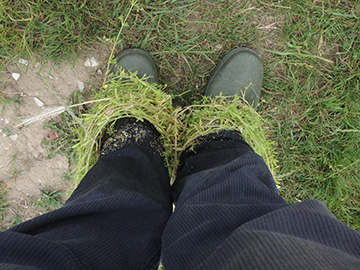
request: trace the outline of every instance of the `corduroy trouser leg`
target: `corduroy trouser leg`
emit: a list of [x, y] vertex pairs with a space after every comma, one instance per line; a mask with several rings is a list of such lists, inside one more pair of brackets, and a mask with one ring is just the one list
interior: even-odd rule
[[[358, 233], [340, 222], [318, 201], [310, 201], [292, 205], [287, 204], [278, 194], [275, 183], [264, 161], [234, 132], [226, 132], [200, 144], [195, 150], [195, 154], [189, 152], [185, 154], [174, 186], [171, 191], [167, 172], [158, 153], [144, 144], [124, 147], [101, 158], [85, 177], [71, 197], [62, 208], [19, 225], [5, 232], [0, 233], [0, 269], [152, 269], [157, 266], [161, 252], [163, 265], [168, 269], [360, 269], [360, 238]], [[171, 217], [171, 192], [177, 207]]]
[[159, 262], [161, 247], [161, 236], [166, 223], [171, 214], [172, 208], [171, 196], [168, 173], [158, 152], [145, 145], [129, 145], [100, 158], [96, 165], [91, 169], [69, 199], [62, 208], [21, 224], [7, 231], [0, 233], [0, 269], [59, 269], [156, 269]]
[[360, 237], [358, 233], [337, 220], [320, 201], [309, 201], [293, 205], [286, 203], [279, 195], [271, 173], [262, 158], [256, 154], [241, 138], [236, 132], [225, 132], [220, 136], [215, 135], [195, 148], [195, 154], [185, 154], [173, 191], [175, 210], [164, 229], [162, 249], [162, 261], [165, 269], [311, 269], [360, 269]]

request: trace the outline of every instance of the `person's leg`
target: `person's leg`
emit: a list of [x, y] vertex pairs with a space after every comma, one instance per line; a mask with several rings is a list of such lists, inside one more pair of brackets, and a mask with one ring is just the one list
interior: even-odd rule
[[[150, 269], [156, 268], [160, 258], [161, 240], [162, 231], [171, 213], [172, 207], [168, 173], [159, 151], [160, 147], [156, 138], [158, 134], [148, 125], [137, 123], [131, 120], [117, 122], [118, 133], [105, 143], [102, 155], [98, 161], [81, 182], [79, 186], [62, 208], [24, 223], [0, 234], [0, 268], [18, 269], [22, 266], [46, 269]], [[152, 58], [146, 51], [136, 48], [121, 51], [115, 58], [117, 64], [111, 65], [111, 73], [115, 74], [121, 69], [134, 72], [141, 78], [146, 77], [149, 83], [158, 83], [156, 67]]]
[[175, 204], [175, 210], [166, 227], [163, 237], [163, 262], [166, 269], [194, 269], [212, 253], [235, 230], [240, 226], [251, 220], [287, 205], [285, 201], [279, 196], [271, 174], [263, 160], [245, 143], [237, 132], [230, 131], [209, 136], [207, 141], [194, 148], [196, 153], [192, 155], [190, 153], [183, 155], [183, 163], [179, 170], [177, 178], [173, 187], [173, 193]]
[[217, 135], [209, 136], [208, 140], [195, 147], [194, 155], [185, 155], [173, 188], [175, 210], [168, 222], [163, 235], [162, 260], [165, 269], [307, 269], [339, 269], [360, 266], [360, 235], [340, 222], [318, 201], [310, 201], [294, 205], [287, 204], [278, 194], [274, 180], [264, 161], [234, 132], [224, 132]]
[[158, 143], [152, 130], [147, 125], [131, 122], [122, 124], [120, 135], [125, 132], [128, 138], [117, 145], [113, 143], [105, 146], [104, 153], [93, 168], [87, 174], [69, 199], [62, 208], [21, 224], [7, 231], [0, 233], [0, 267], [9, 264], [38, 267], [44, 269], [155, 269], [159, 261], [161, 246], [161, 236], [165, 225], [171, 213], [171, 197], [168, 173], [160, 156]]
[[[188, 152], [183, 155], [183, 162], [178, 172], [178, 176], [173, 187], [173, 194], [176, 207], [174, 212], [166, 226], [163, 236], [162, 259], [165, 269], [307, 269], [320, 268], [325, 269], [359, 267], [360, 247], [360, 235], [341, 223], [318, 201], [311, 201], [293, 205], [287, 204], [279, 195], [273, 178], [263, 159], [259, 156], [242, 140], [241, 135], [235, 132], [225, 131], [220, 134], [213, 134], [196, 147], [194, 153]], [[261, 60], [255, 52], [247, 48], [235, 48], [222, 59], [213, 72], [206, 89], [205, 94], [214, 98], [221, 93], [226, 96], [239, 95], [255, 108], [259, 102], [263, 75]]]

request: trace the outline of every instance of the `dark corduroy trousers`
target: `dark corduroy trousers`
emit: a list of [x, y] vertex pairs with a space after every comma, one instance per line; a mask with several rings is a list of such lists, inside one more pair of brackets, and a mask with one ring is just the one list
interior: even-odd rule
[[[193, 153], [185, 154], [175, 185], [170, 188], [168, 175], [161, 156], [147, 145], [129, 145], [100, 158], [62, 208], [21, 224], [0, 234], [0, 269], [152, 269], [157, 268], [160, 258], [165, 269], [360, 269], [360, 235], [336, 219], [320, 201], [309, 201], [292, 205], [287, 203], [279, 196], [272, 176], [263, 160], [235, 133], [220, 139], [216, 137], [199, 145]], [[176, 205], [172, 214], [172, 203]]]

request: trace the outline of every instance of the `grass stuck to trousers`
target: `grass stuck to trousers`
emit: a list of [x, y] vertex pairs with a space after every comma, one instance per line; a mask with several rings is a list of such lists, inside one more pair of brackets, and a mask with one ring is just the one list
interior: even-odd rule
[[242, 133], [243, 139], [252, 146], [255, 151], [264, 158], [270, 168], [274, 171], [276, 166], [272, 144], [266, 140], [266, 135], [263, 127], [263, 121], [259, 114], [250, 106], [246, 104], [239, 97], [231, 98], [219, 97], [215, 99], [205, 97], [200, 101], [192, 105], [184, 107], [174, 107], [171, 96], [162, 91], [162, 85], [152, 84], [138, 78], [133, 74], [128, 75], [122, 71], [119, 76], [114, 77], [107, 85], [104, 90], [95, 94], [94, 101], [98, 100], [87, 113], [82, 115], [81, 120], [88, 129], [78, 128], [78, 142], [75, 146], [77, 159], [76, 163], [76, 179], [78, 183], [99, 157], [101, 138], [111, 129], [111, 125], [118, 119], [126, 117], [133, 117], [141, 121], [146, 120], [152, 124], [160, 134], [160, 140], [165, 148], [163, 152], [172, 182], [175, 181], [177, 168], [180, 156], [183, 151], [194, 146], [197, 142], [197, 138], [224, 130], [236, 130]]
[[103, 1], [99, 2], [67, 1], [5, 1], [0, 4], [0, 36], [1, 68], [6, 68], [7, 64], [16, 62], [20, 56], [28, 59], [36, 54], [40, 61], [51, 60], [58, 62], [64, 59], [72, 60], [83, 50], [100, 43], [116, 47], [116, 51], [131, 47], [140, 47], [151, 52], [159, 69], [160, 82], [167, 85], [164, 91], [174, 97], [173, 102], [184, 107], [201, 102], [206, 83], [212, 70], [221, 57], [234, 47], [249, 46], [259, 52], [263, 61], [265, 70], [261, 104], [257, 110], [266, 121], [265, 126], [275, 149], [274, 153], [279, 165], [277, 177], [281, 183], [280, 193], [289, 203], [312, 199], [320, 199], [342, 221], [356, 230], [360, 230], [360, 105], [360, 38], [360, 5], [358, 1], [304, 1], [200, 1], [196, 0], [174, 1]]

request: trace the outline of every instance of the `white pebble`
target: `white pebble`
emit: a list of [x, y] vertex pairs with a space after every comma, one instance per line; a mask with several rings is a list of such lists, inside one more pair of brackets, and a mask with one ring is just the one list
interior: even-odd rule
[[55, 78], [51, 75], [47, 76], [50, 78], [48, 79], [52, 79]]
[[99, 64], [95, 58], [93, 57], [89, 58], [88, 57], [85, 61], [84, 66], [87, 67], [97, 67]]
[[16, 141], [18, 137], [18, 135], [16, 134], [14, 134], [8, 137], [13, 141]]
[[36, 105], [40, 107], [44, 106], [44, 102], [43, 102], [39, 99], [36, 97], [34, 97], [34, 101], [36, 104]]
[[224, 47], [220, 44], [217, 44], [215, 47], [216, 50], [220, 50]]
[[5, 118], [3, 119], [6, 125], [7, 124], [9, 123], [9, 119]]
[[25, 59], [19, 58], [18, 63], [23, 64], [23, 65], [28, 66], [29, 62], [29, 61]]
[[16, 82], [20, 77], [20, 74], [18, 73], [12, 73], [12, 76]]
[[100, 68], [99, 70], [98, 68], [97, 73], [99, 74], [103, 74]]
[[81, 93], [83, 91], [85, 87], [85, 86], [83, 82], [82, 81], [78, 81], [78, 87]]

